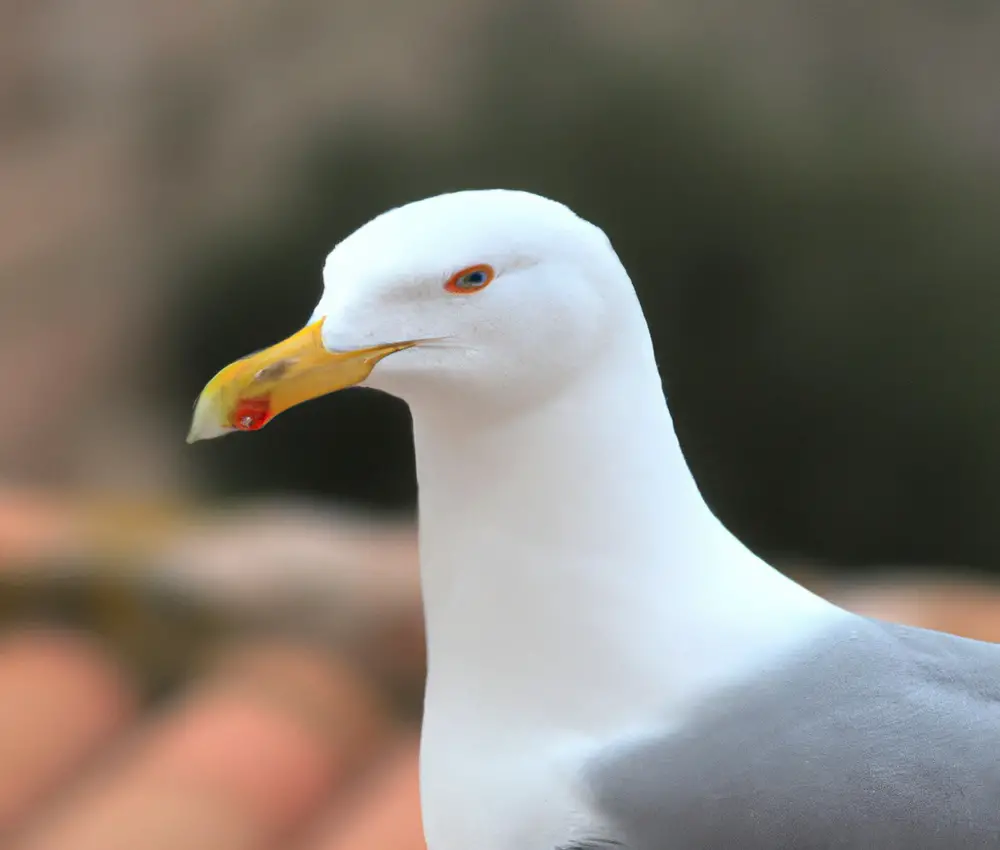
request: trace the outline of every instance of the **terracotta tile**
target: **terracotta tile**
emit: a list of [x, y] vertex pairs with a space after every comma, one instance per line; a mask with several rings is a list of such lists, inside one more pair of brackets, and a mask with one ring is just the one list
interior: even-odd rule
[[238, 694], [247, 694], [278, 711], [284, 712], [311, 731], [334, 760], [334, 781], [338, 783], [353, 777], [360, 767], [380, 750], [393, 728], [393, 722], [384, 699], [367, 678], [342, 656], [300, 642], [261, 639], [255, 642], [242, 642], [222, 651], [217, 657], [209, 681], [212, 687]]
[[832, 600], [855, 612], [880, 619], [942, 631], [980, 640], [1000, 642], [1000, 587], [992, 583], [950, 579], [945, 577], [900, 578], [831, 589], [826, 593]]
[[192, 692], [151, 724], [117, 761], [28, 836], [20, 849], [112, 850], [138, 847], [193, 850], [247, 850], [270, 847], [313, 818], [321, 805], [355, 774], [385, 738], [389, 722], [366, 682], [345, 666], [317, 651], [280, 644], [263, 643], [229, 652]]
[[74, 806], [47, 815], [40, 827], [11, 846], [9, 850], [176, 850], [261, 850], [272, 846], [267, 836], [262, 835], [257, 825], [213, 795], [192, 793], [190, 787], [165, 784], [151, 787], [140, 783], [119, 782], [113, 785], [93, 786], [76, 799]]
[[343, 806], [316, 834], [314, 840], [305, 844], [306, 850], [426, 850], [421, 823], [418, 760], [419, 742], [414, 735], [392, 749], [384, 760], [352, 795], [343, 801]]
[[25, 631], [9, 634], [0, 641], [0, 834], [25, 815], [30, 808], [61, 785], [122, 728], [133, 710], [133, 696], [121, 671], [83, 637], [47, 630]]

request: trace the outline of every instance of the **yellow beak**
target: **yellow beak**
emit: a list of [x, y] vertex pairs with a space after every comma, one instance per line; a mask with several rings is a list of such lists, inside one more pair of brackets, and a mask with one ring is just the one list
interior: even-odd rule
[[403, 341], [344, 352], [329, 352], [323, 346], [321, 334], [322, 319], [271, 347], [226, 366], [210, 380], [197, 400], [187, 443], [220, 436], [235, 430], [248, 431], [258, 430], [280, 413], [298, 404], [360, 383], [365, 380], [379, 361], [390, 354], [418, 345], [426, 340]]

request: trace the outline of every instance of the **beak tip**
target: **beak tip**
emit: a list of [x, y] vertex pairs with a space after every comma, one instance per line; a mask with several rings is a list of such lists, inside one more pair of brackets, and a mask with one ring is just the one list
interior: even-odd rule
[[222, 425], [217, 404], [208, 395], [203, 393], [196, 404], [191, 423], [185, 442], [190, 445], [196, 442], [215, 438], [223, 436], [233, 430], [232, 428]]
[[194, 423], [188, 433], [185, 440], [188, 445], [201, 441], [213, 439], [224, 436], [234, 429], [219, 427], [205, 427], [199, 423]]

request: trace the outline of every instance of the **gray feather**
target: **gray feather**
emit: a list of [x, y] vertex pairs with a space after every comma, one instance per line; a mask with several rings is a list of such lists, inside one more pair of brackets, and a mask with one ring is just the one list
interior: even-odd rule
[[759, 679], [716, 695], [681, 732], [606, 755], [588, 774], [597, 805], [616, 828], [610, 833], [631, 850], [965, 850], [1000, 847], [1000, 647], [928, 631], [855, 618]]

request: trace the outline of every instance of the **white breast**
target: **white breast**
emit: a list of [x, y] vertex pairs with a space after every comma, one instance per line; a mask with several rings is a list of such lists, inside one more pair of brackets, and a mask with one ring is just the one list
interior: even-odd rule
[[520, 737], [502, 725], [479, 724], [464, 728], [448, 711], [431, 710], [424, 727], [421, 758], [421, 790], [425, 832], [431, 850], [553, 850], [576, 839], [599, 837], [604, 831], [591, 807], [583, 780], [583, 768], [596, 750], [596, 742], [555, 736], [533, 741]]

